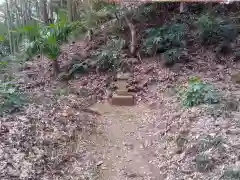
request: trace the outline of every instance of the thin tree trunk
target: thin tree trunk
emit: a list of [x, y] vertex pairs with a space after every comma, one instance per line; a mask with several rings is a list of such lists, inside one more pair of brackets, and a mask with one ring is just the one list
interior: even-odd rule
[[69, 22], [72, 22], [73, 18], [72, 11], [72, 0], [67, 0], [67, 6], [68, 14], [68, 18]]
[[185, 6], [184, 2], [180, 2], [180, 13], [186, 12], [185, 11]]
[[36, 14], [37, 18], [40, 18], [41, 19], [40, 15], [40, 11], [39, 4], [38, 0], [36, 0], [35, 5], [36, 10]]
[[131, 34], [130, 50], [130, 53], [134, 56], [135, 56], [136, 50], [137, 39], [136, 38], [136, 30], [134, 24], [128, 19], [126, 15], [124, 17], [127, 24], [130, 30]]
[[49, 14], [52, 24], [54, 20], [53, 13], [53, 9], [52, 0], [50, 0], [49, 3]]
[[40, 1], [41, 11], [42, 19], [46, 25], [47, 23], [48, 25], [48, 17], [47, 8], [47, 4], [46, 0], [42, 0]]
[[7, 24], [8, 32], [9, 40], [10, 50], [11, 56], [13, 54], [12, 39], [10, 31], [10, 21], [9, 23], [10, 19], [10, 14], [9, 9], [8, 0], [5, 0], [6, 6], [6, 12]]

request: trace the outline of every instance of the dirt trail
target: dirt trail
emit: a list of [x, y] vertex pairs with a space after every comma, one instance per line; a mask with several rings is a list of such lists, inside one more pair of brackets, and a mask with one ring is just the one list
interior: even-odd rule
[[101, 120], [102, 122], [102, 128], [106, 137], [105, 142], [103, 141], [98, 142], [99, 149], [103, 149], [103, 158], [101, 167], [101, 180], [116, 180], [137, 179], [141, 180], [150, 179], [164, 179], [160, 174], [160, 170], [152, 164], [149, 156], [151, 143], [152, 140], [151, 137], [147, 138], [145, 132], [141, 130], [145, 125], [146, 119], [149, 115], [154, 114], [154, 110], [152, 110], [147, 107], [142, 105], [138, 105], [130, 107], [120, 107], [112, 106], [108, 104], [96, 104], [93, 108], [102, 114]]

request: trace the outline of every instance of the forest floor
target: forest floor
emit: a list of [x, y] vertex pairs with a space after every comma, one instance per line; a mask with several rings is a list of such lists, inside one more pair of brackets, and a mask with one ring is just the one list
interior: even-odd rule
[[[155, 180], [167, 179], [171, 180], [184, 179], [225, 179], [229, 178], [238, 179], [240, 145], [239, 100], [240, 96], [239, 85], [231, 83], [231, 73], [239, 70], [238, 64], [229, 63], [221, 65], [215, 63], [213, 55], [205, 49], [199, 49], [196, 56], [192, 56], [192, 63], [184, 64], [177, 64], [172, 68], [167, 68], [156, 62], [154, 58], [144, 59], [143, 63], [134, 66], [132, 81], [144, 82], [144, 86], [136, 93], [137, 105], [130, 107], [115, 107], [110, 105], [107, 100], [107, 90], [105, 86], [108, 80], [108, 74], [99, 74], [93, 73], [81, 76], [66, 83], [55, 81], [51, 74], [50, 62], [46, 60], [26, 62], [19, 72], [15, 72], [19, 85], [29, 98], [29, 102], [21, 111], [6, 115], [1, 120], [1, 127], [0, 136], [1, 140], [0, 153], [0, 176], [2, 180], [15, 179], [85, 179], [109, 180], [134, 179], [143, 180], [151, 179]], [[191, 108], [183, 108], [177, 95], [177, 89], [186, 83], [189, 77], [197, 76], [215, 86], [221, 94], [223, 100], [217, 105], [203, 105]], [[70, 48], [77, 47], [77, 43], [68, 47]]]
[[[189, 62], [185, 63], [177, 63], [171, 68], [165, 67], [158, 58], [143, 58], [141, 63], [136, 59], [130, 58], [132, 62], [137, 62], [132, 68], [132, 75], [129, 80], [133, 85], [134, 95], [136, 99], [136, 105], [128, 107], [112, 106], [109, 102], [109, 97], [111, 93], [111, 88], [114, 84], [111, 73], [92, 72], [85, 74], [75, 75], [70, 81], [58, 81], [52, 74], [51, 61], [43, 58], [18, 64], [12, 65], [8, 71], [13, 74], [15, 80], [27, 101], [23, 107], [1, 117], [0, 126], [0, 180], [7, 180], [132, 180], [221, 180], [240, 180], [240, 174], [240, 85], [232, 82], [232, 74], [240, 71], [240, 62], [234, 61], [234, 57], [231, 53], [218, 59], [211, 48], [206, 48], [194, 42], [187, 50]], [[220, 103], [212, 105], [201, 105], [190, 108], [184, 108], [178, 95], [180, 88], [186, 85], [190, 77], [198, 77], [205, 82], [209, 83], [215, 87], [220, 95]], [[73, 44], [66, 44], [63, 48], [59, 61], [62, 69], [72, 62], [71, 55], [77, 53], [85, 54], [88, 48], [88, 43], [81, 41], [77, 41]]]

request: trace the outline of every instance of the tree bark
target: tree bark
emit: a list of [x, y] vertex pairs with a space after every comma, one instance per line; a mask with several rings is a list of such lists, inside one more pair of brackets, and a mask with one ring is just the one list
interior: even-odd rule
[[136, 46], [137, 42], [136, 35], [136, 30], [134, 24], [128, 19], [126, 15], [124, 17], [127, 24], [130, 30], [131, 34], [130, 50], [130, 52], [134, 57], [136, 53]]
[[39, 4], [38, 0], [36, 0], [35, 5], [36, 11], [36, 15], [38, 18], [42, 18], [40, 16], [41, 13], [40, 12]]
[[185, 11], [185, 6], [184, 2], [180, 2], [180, 13], [186, 12]]
[[52, 0], [50, 0], [49, 3], [49, 15], [52, 22], [52, 24], [54, 19], [53, 14], [53, 9]]
[[47, 23], [48, 25], [48, 17], [47, 8], [47, 4], [46, 0], [42, 0], [40, 1], [41, 11], [42, 19], [46, 25]]
[[72, 22], [73, 20], [72, 7], [72, 0], [67, 0], [67, 6], [68, 14], [68, 18], [69, 22]]
[[10, 50], [11, 56], [13, 54], [12, 39], [11, 33], [10, 30], [10, 14], [8, 0], [5, 0], [6, 6], [6, 14], [7, 22], [8, 34], [9, 40]]

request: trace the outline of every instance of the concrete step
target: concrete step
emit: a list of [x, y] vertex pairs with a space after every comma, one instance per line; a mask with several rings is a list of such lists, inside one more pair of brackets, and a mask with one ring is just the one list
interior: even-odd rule
[[112, 97], [112, 105], [121, 106], [133, 106], [134, 104], [134, 100], [133, 96], [129, 95], [120, 95], [114, 94]]
[[121, 95], [125, 96], [129, 95], [129, 93], [127, 89], [126, 88], [124, 89], [117, 89], [116, 92], [117, 95]]
[[126, 80], [127, 81], [131, 76], [131, 74], [129, 73], [118, 73], [117, 76], [117, 80]]
[[126, 80], [118, 80], [116, 83], [116, 84], [119, 90], [120, 89], [126, 89], [127, 84], [128, 84]]

